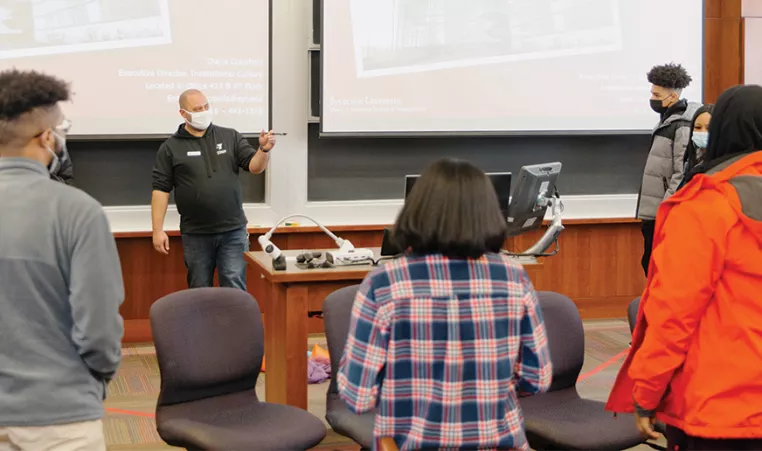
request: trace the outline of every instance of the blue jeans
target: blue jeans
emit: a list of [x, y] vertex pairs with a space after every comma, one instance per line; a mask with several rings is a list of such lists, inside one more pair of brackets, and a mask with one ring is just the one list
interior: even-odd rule
[[212, 287], [215, 267], [218, 271], [219, 286], [236, 288], [246, 291], [246, 265], [243, 254], [250, 249], [249, 235], [246, 228], [242, 228], [231, 231], [217, 234], [182, 234], [182, 240], [185, 264], [188, 271], [187, 280], [189, 288]]

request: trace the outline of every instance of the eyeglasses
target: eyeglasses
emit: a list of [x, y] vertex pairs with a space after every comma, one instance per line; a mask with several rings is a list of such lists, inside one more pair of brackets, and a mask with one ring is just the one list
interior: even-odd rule
[[63, 133], [64, 134], [68, 134], [73, 124], [72, 123], [69, 119], [64, 119], [61, 124], [55, 127], [55, 130]]

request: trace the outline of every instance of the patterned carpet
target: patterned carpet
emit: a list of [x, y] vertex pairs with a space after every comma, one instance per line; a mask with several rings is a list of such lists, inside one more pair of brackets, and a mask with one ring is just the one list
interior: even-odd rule
[[[160, 386], [160, 379], [154, 347], [150, 345], [131, 345], [124, 348], [123, 361], [119, 371], [109, 387], [109, 395], [106, 402], [107, 414], [104, 424], [108, 450], [148, 451], [174, 449], [163, 443], [156, 431], [153, 415]], [[580, 393], [583, 397], [599, 400], [605, 400], [628, 347], [630, 339], [629, 329], [625, 321], [600, 321], [585, 323], [586, 345], [586, 357], [578, 387]], [[360, 448], [350, 440], [329, 430], [327, 436], [315, 450], [356, 451]], [[325, 395], [327, 383], [310, 385], [308, 392], [310, 412], [323, 419], [325, 411]], [[264, 399], [265, 374], [258, 379], [257, 388], [260, 399]], [[320, 336], [310, 338], [310, 345], [317, 343], [324, 347], [325, 338]], [[649, 449], [645, 446], [636, 449]]]

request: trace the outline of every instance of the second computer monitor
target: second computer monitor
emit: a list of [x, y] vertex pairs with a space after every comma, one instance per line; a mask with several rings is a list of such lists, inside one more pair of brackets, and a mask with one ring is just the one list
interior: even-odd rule
[[[507, 217], [510, 201], [512, 172], [501, 172], [499, 173], [488, 173], [486, 174], [490, 179], [496, 192], [500, 206], [503, 215]], [[411, 191], [415, 183], [420, 176], [418, 175], [407, 175], [405, 182], [405, 198], [407, 198]]]
[[562, 167], [560, 162], [532, 165], [522, 167], [517, 177], [516, 184], [513, 193], [507, 218], [509, 223], [508, 234], [512, 236], [519, 235], [533, 229], [541, 227], [544, 218], [549, 205], [548, 200], [554, 197], [556, 193], [556, 183]]

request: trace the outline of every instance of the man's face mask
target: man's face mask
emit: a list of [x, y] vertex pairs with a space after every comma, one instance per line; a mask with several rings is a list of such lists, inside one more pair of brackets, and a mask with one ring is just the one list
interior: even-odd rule
[[53, 157], [48, 167], [49, 173], [55, 175], [60, 168], [62, 163], [68, 158], [68, 153], [66, 145], [66, 138], [54, 130], [53, 135], [55, 139], [55, 149], [51, 149], [50, 147], [46, 147], [46, 149]]
[[650, 102], [650, 106], [653, 111], [657, 113], [661, 114], [665, 112], [667, 108], [663, 106], [663, 100], [659, 99], [651, 99]]
[[191, 112], [186, 110], [182, 110], [190, 117], [189, 121], [186, 117], [186, 120], [190, 126], [198, 130], [206, 130], [211, 124], [213, 116], [211, 109], [207, 110], [198, 112]]
[[659, 99], [650, 99], [650, 106], [653, 111], [659, 114], [663, 114], [667, 111], [669, 107], [664, 105], [665, 102], [670, 102], [672, 95], [671, 94]]
[[61, 167], [61, 163], [68, 158], [68, 153], [66, 143], [66, 136], [72, 125], [70, 121], [65, 118], [63, 122], [52, 130], [55, 142], [55, 148], [45, 147], [46, 149], [53, 157], [50, 164], [48, 166], [49, 174], [56, 174]]

